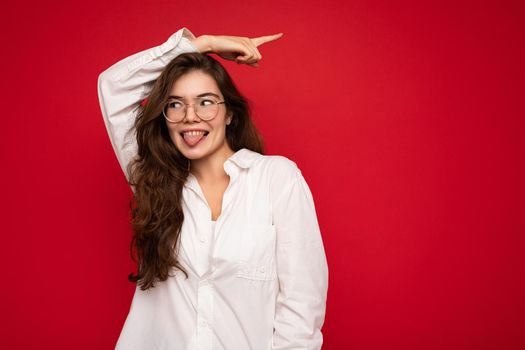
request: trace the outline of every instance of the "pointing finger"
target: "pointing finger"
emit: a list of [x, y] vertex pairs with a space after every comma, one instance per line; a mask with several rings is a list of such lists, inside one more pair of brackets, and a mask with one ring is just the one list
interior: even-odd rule
[[282, 37], [283, 35], [283, 33], [279, 33], [277, 34], [259, 37], [252, 39], [251, 39], [253, 43], [257, 46], [258, 46], [267, 42], [273, 41], [278, 39]]

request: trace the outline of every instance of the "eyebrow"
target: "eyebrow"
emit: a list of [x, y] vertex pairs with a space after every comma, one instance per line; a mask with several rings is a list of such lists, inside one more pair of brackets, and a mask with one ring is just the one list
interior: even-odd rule
[[[214, 93], [210, 92], [207, 92], [200, 94], [195, 97], [213, 96], [216, 96], [214, 97], [220, 98], [220, 96]], [[174, 95], [170, 95], [169, 98], [172, 99], [186, 99], [183, 97]]]

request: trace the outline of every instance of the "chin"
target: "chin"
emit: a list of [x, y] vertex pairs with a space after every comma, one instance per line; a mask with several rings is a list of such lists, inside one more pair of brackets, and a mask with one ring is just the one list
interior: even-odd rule
[[193, 160], [200, 159], [205, 157], [210, 153], [209, 149], [210, 148], [203, 145], [199, 147], [192, 148], [188, 146], [182, 141], [182, 145], [177, 146], [178, 150], [187, 158]]

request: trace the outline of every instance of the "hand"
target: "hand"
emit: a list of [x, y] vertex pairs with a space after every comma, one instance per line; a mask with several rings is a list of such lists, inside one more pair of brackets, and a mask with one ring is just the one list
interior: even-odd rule
[[199, 50], [199, 52], [204, 53], [210, 52], [215, 53], [224, 59], [235, 61], [239, 64], [243, 63], [254, 67], [258, 67], [257, 61], [263, 58], [257, 47], [267, 42], [276, 40], [282, 37], [283, 33], [279, 33], [272, 35], [258, 37], [251, 39], [247, 37], [218, 35], [202, 35], [191, 41]]

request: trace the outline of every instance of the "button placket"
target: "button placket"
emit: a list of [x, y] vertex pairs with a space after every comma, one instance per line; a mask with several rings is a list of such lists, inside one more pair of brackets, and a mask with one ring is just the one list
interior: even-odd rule
[[199, 281], [198, 294], [198, 312], [197, 316], [198, 320], [198, 324], [203, 327], [208, 327], [213, 315], [213, 290], [212, 286], [207, 278]]

